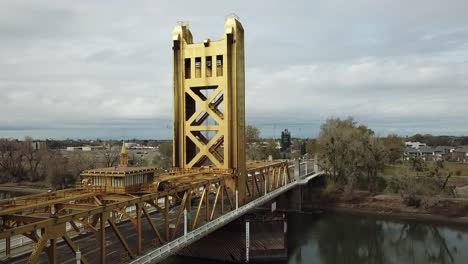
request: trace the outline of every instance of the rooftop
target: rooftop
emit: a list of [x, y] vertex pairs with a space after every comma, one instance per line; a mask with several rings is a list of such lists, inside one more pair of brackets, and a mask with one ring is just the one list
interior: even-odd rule
[[81, 174], [83, 176], [95, 176], [99, 175], [120, 176], [125, 176], [143, 173], [149, 173], [154, 172], [158, 169], [155, 167], [121, 167], [115, 166], [117, 167], [100, 168], [88, 170], [83, 171]]

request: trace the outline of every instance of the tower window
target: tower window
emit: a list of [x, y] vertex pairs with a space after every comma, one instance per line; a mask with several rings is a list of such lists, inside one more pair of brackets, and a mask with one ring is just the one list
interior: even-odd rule
[[216, 58], [216, 68], [217, 76], [223, 76], [223, 55], [217, 55]]
[[200, 78], [201, 76], [201, 57], [196, 57], [195, 60], [195, 78]]
[[191, 60], [190, 58], [186, 58], [184, 62], [185, 66], [185, 79], [190, 79], [191, 77]]
[[206, 77], [212, 77], [212, 56], [207, 56], [206, 59]]

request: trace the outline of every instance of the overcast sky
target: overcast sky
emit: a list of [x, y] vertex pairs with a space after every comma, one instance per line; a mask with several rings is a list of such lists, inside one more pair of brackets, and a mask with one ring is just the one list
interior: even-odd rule
[[246, 117], [248, 123], [260, 127], [264, 136], [270, 137], [287, 127], [294, 136], [315, 137], [322, 122], [328, 118], [353, 116], [357, 121], [368, 125], [380, 134], [397, 133], [401, 135], [424, 133], [459, 135], [468, 133], [468, 0], [434, 1], [429, 0], [305, 1], [114, 1], [45, 1], [0, 0], [0, 137], [71, 138], [171, 138], [172, 128], [171, 33], [177, 21], [188, 21], [196, 43], [208, 37], [215, 41], [223, 36], [225, 16], [233, 12], [239, 17], [245, 29], [246, 61]]

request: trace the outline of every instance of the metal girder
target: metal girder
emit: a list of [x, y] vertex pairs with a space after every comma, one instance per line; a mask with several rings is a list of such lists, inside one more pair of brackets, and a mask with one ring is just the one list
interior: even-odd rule
[[155, 233], [158, 238], [160, 243], [162, 244], [165, 243], [158, 230], [156, 226], [152, 220], [150, 215], [145, 207], [142, 208], [144, 214], [150, 225], [152, 229]]
[[183, 215], [184, 207], [185, 209], [188, 194], [187, 191], [186, 191], [183, 196], [179, 211], [178, 215], [177, 215], [175, 227], [173, 233], [172, 238], [173, 240], [176, 236], [177, 232], [181, 217]]
[[107, 213], [105, 212], [101, 212], [100, 215], [100, 229], [99, 233], [100, 237], [99, 241], [100, 243], [100, 262], [101, 264], [105, 264], [106, 262], [106, 228], [105, 224], [107, 220]]
[[136, 256], [130, 248], [126, 241], [115, 224], [112, 220], [108, 219], [107, 221], [114, 232], [124, 248], [133, 259]]
[[[75, 255], [78, 250], [78, 248], [73, 242], [67, 234], [65, 234], [62, 238], [71, 250], [72, 250]], [[80, 260], [82, 264], [88, 264], [87, 258], [85, 256], [81, 256], [81, 258]]]
[[213, 219], [215, 212], [217, 203], [222, 186], [220, 184], [217, 188], [213, 206], [211, 214], [209, 220], [211, 221]]
[[4, 215], [1, 217], [5, 220], [3, 221], [13, 221], [27, 223], [32, 223], [40, 221], [47, 219], [48, 218], [42, 217], [40, 217], [32, 215], [24, 215], [14, 214], [12, 215]]
[[[107, 237], [105, 229], [101, 224], [111, 221], [110, 213], [114, 211], [124, 211], [126, 207], [140, 205], [140, 210], [135, 211], [140, 215], [140, 227], [147, 222], [142, 222], [142, 217], [147, 218], [150, 226], [160, 244], [166, 243], [180, 235], [178, 231], [182, 219], [184, 207], [191, 213], [192, 209], [189, 204], [192, 199], [200, 199], [198, 207], [194, 208], [194, 219], [189, 222], [191, 229], [200, 226], [200, 214], [202, 207], [206, 205], [202, 224], [213, 220], [217, 215], [221, 206], [221, 214], [225, 214], [226, 204], [228, 211], [234, 209], [234, 189], [226, 183], [234, 176], [226, 174], [208, 174], [204, 171], [200, 174], [183, 172], [181, 177], [175, 176], [173, 188], [153, 193], [132, 194], [134, 196], [119, 196], [124, 199], [115, 199], [114, 194], [79, 193], [74, 200], [69, 195], [50, 195], [47, 203], [41, 203], [36, 207], [25, 208], [22, 204], [17, 208], [7, 208], [17, 212], [17, 214], [3, 214], [4, 224], [4, 231], [0, 232], [0, 238], [8, 238], [22, 234], [31, 238], [35, 245], [31, 254], [30, 261], [35, 262], [40, 253], [45, 251], [52, 261], [56, 260], [54, 247], [46, 247], [47, 243], [62, 238], [66, 243], [64, 236], [68, 235], [64, 229], [58, 233], [52, 234], [51, 230], [57, 226], [64, 226], [67, 222], [71, 224], [72, 230], [79, 232], [84, 229], [92, 231], [97, 238], [102, 254], [99, 260], [104, 263], [106, 254], [105, 241]], [[262, 182], [262, 175], [265, 175], [265, 180], [272, 184], [271, 189], [283, 184], [285, 178], [289, 181], [287, 165], [273, 162], [268, 166], [267, 162], [256, 163], [248, 169], [253, 178], [249, 178], [248, 183], [253, 197], [259, 195], [259, 186]], [[177, 197], [178, 193], [184, 193], [175, 222], [170, 221], [168, 215], [170, 207], [169, 196]], [[150, 204], [158, 210], [154, 213], [162, 213], [162, 226], [166, 231], [164, 237], [144, 206], [145, 203]], [[127, 214], [130, 220], [138, 227], [138, 218]], [[169, 226], [170, 222], [175, 223], [176, 228], [169, 234]], [[50, 217], [50, 212], [55, 209], [61, 212], [54, 217]], [[42, 236], [36, 234], [36, 230], [43, 230]], [[212, 191], [216, 191], [214, 197], [208, 197]], [[164, 205], [157, 203], [162, 197]], [[76, 223], [82, 223], [81, 227], [77, 227]], [[273, 184], [275, 176], [277, 184]], [[141, 246], [137, 246], [142, 254]], [[261, 173], [255, 174], [255, 170]], [[139, 254], [135, 250], [134, 255]], [[255, 166], [261, 167], [258, 170]], [[120, 236], [116, 232], [116, 237]]]

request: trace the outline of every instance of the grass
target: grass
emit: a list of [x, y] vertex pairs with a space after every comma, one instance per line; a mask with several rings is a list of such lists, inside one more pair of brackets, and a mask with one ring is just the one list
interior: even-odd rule
[[459, 176], [461, 176], [468, 177], [468, 163], [460, 163], [452, 162], [448, 162], [444, 165], [448, 166], [446, 167], [452, 171], [457, 172], [459, 171], [460, 172]]

